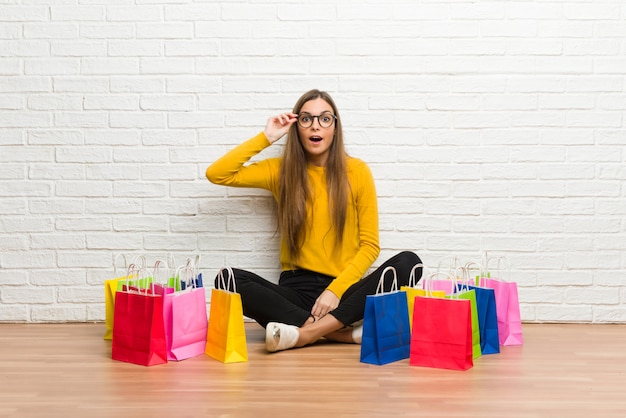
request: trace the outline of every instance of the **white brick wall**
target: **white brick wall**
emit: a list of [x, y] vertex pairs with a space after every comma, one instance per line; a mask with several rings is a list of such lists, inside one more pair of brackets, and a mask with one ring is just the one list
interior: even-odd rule
[[[204, 180], [204, 168], [227, 149], [260, 131], [269, 115], [291, 108], [300, 93], [314, 87], [330, 91], [340, 106], [350, 153], [367, 161], [377, 178], [383, 259], [402, 249], [416, 250], [432, 268], [446, 255], [477, 260], [485, 251], [510, 257], [512, 279], [518, 281], [524, 321], [626, 322], [626, 6], [622, 0], [484, 1], [323, 1], [307, 4], [295, 0], [215, 1], [83, 2], [14, 0], [0, 6], [0, 321], [34, 322], [103, 320], [103, 280], [112, 276], [114, 255], [120, 252], [155, 256], [199, 254], [208, 280], [224, 264], [250, 269], [274, 278], [278, 270], [271, 200], [265, 192], [217, 187]], [[279, 146], [263, 155], [279, 155]]]

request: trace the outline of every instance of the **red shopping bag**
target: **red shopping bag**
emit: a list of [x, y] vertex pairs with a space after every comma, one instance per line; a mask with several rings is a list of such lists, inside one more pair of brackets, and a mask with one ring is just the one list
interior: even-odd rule
[[410, 350], [410, 365], [455, 370], [466, 370], [473, 367], [471, 308], [470, 300], [464, 299], [428, 297], [416, 296], [414, 306], [414, 316]]
[[112, 359], [147, 366], [167, 363], [166, 343], [163, 317], [163, 297], [144, 290], [135, 291], [129, 290], [117, 290], [115, 298], [114, 324], [112, 342]]
[[[473, 366], [473, 337], [471, 300], [467, 299], [459, 299], [457, 295], [442, 297], [418, 296], [414, 300], [413, 323], [410, 346], [410, 365], [457, 370], [467, 370]], [[449, 280], [456, 289], [457, 285], [455, 277], [451, 275]], [[443, 273], [437, 273], [424, 280], [430, 281]], [[424, 286], [430, 288], [431, 284], [425, 282]]]

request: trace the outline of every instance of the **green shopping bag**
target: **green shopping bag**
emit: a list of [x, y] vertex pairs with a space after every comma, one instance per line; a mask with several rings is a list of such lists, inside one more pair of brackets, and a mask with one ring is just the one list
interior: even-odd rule
[[470, 280], [468, 276], [468, 268], [467, 267], [459, 267], [455, 270], [454, 277], [455, 284], [454, 289], [454, 293], [448, 297], [468, 300], [470, 301], [472, 333], [472, 348], [473, 358], [476, 359], [482, 355], [480, 335], [480, 330], [476, 296], [476, 291], [469, 288]]
[[472, 348], [473, 358], [476, 359], [482, 355], [481, 347], [480, 334], [479, 321], [477, 307], [475, 290], [471, 290], [460, 285], [458, 286], [457, 292], [449, 297], [453, 298], [469, 300], [470, 301], [472, 336]]

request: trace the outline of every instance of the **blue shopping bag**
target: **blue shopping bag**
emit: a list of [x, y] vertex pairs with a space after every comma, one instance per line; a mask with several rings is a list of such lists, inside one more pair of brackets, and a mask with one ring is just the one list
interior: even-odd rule
[[[360, 361], [369, 364], [382, 365], [400, 360], [409, 358], [410, 352], [410, 330], [406, 292], [398, 291], [396, 271], [394, 267], [387, 267], [383, 271], [375, 294], [366, 296], [366, 300], [363, 325]], [[393, 271], [393, 280], [390, 292], [384, 292], [384, 284], [385, 276], [388, 271]]]
[[[482, 354], [495, 354], [500, 352], [500, 347], [498, 325], [497, 309], [495, 291], [480, 279], [484, 276], [485, 269], [480, 264], [473, 262], [468, 262], [465, 267], [466, 278], [469, 289], [475, 291], [477, 311], [480, 333], [480, 345]], [[469, 273], [473, 270], [476, 270], [476, 274]], [[470, 278], [475, 276], [474, 281]]]
[[482, 354], [495, 354], [500, 352], [498, 325], [495, 297], [495, 293], [493, 289], [476, 286], [469, 286], [470, 289], [475, 291], [480, 333], [480, 342]]

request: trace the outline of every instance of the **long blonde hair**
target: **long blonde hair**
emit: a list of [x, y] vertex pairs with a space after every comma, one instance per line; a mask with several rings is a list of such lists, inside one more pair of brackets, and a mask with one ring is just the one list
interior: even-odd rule
[[[278, 225], [293, 261], [297, 260], [300, 255], [302, 245], [305, 239], [307, 224], [307, 203], [311, 198], [311, 193], [307, 171], [307, 157], [298, 134], [297, 124], [293, 124], [290, 128], [282, 158], [279, 183], [278, 208]], [[315, 89], [304, 93], [296, 103], [292, 112], [298, 114], [305, 103], [311, 100], [321, 98], [331, 106], [336, 117], [334, 139], [329, 151], [329, 155], [325, 167], [330, 215], [335, 234], [335, 241], [338, 245], [342, 242], [348, 204], [347, 155], [344, 144], [341, 120], [336, 105], [328, 93]]]

